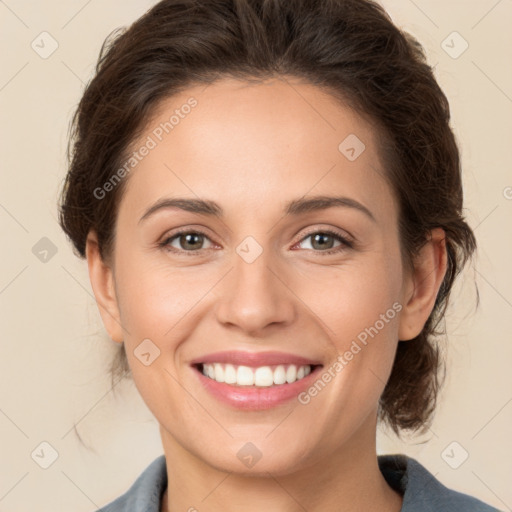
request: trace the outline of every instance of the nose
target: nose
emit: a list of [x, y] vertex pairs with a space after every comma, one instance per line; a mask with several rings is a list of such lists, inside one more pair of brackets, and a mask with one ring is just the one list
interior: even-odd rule
[[225, 326], [236, 327], [247, 335], [258, 337], [268, 330], [270, 326], [279, 326], [284, 327], [292, 323], [296, 315], [295, 296], [286, 283], [284, 272], [271, 256], [269, 250], [264, 250], [254, 261], [249, 262], [235, 252], [233, 260], [233, 267], [222, 283], [222, 287], [219, 291], [216, 310], [217, 320]]

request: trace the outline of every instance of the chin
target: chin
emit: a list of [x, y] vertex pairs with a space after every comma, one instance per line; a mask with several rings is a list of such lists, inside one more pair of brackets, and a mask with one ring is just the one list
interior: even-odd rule
[[310, 458], [304, 449], [297, 446], [272, 443], [264, 439], [265, 433], [260, 440], [255, 437], [254, 442], [243, 440], [232, 440], [224, 445], [216, 444], [214, 448], [206, 452], [202, 449], [195, 453], [202, 461], [221, 472], [232, 473], [242, 476], [261, 477], [268, 477], [269, 473], [275, 476], [285, 476], [306, 467]]

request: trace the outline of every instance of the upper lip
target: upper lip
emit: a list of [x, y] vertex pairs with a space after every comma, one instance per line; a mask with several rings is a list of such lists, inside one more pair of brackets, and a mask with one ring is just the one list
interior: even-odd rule
[[222, 351], [208, 354], [197, 358], [190, 362], [194, 365], [205, 363], [221, 363], [246, 366], [255, 367], [285, 364], [292, 364], [300, 366], [305, 365], [318, 365], [322, 364], [321, 362], [293, 354], [289, 353], [272, 351], [262, 352], [232, 351]]

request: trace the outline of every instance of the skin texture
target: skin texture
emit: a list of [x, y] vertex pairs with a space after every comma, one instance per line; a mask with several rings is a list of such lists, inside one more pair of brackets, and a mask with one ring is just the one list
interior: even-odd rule
[[[192, 96], [199, 102], [131, 171], [119, 208], [112, 259], [102, 262], [93, 230], [88, 236], [87, 255], [91, 282], [106, 329], [113, 340], [124, 343], [136, 386], [158, 421], [167, 462], [169, 484], [162, 510], [176, 512], [190, 509], [266, 511], [401, 510], [401, 497], [387, 485], [377, 466], [375, 439], [378, 401], [390, 373], [398, 340], [410, 340], [419, 334], [430, 313], [447, 267], [443, 230], [435, 229], [417, 258], [414, 272], [407, 272], [400, 257], [397, 203], [383, 173], [372, 126], [320, 89], [295, 79], [281, 78], [254, 85], [226, 78], [207, 86], [194, 86], [162, 103], [134, 147], [139, 147], [156, 127]], [[321, 361], [328, 369], [362, 331], [376, 322], [396, 302], [402, 308], [307, 406], [294, 400], [264, 411], [241, 411], [218, 401], [203, 388], [190, 362], [196, 358], [221, 350], [282, 351]], [[353, 207], [333, 208], [293, 216], [282, 213], [286, 201], [315, 195], [346, 196], [363, 204], [374, 215], [375, 221]], [[157, 201], [168, 196], [215, 200], [225, 211], [223, 219], [173, 209], [161, 209], [140, 222], [142, 215]], [[183, 227], [203, 231], [207, 235], [194, 241], [195, 255], [179, 236], [168, 242], [179, 254], [158, 245]], [[366, 148], [355, 161], [349, 161], [337, 148], [349, 134], [356, 134]], [[160, 356], [149, 366], [142, 365], [133, 352], [148, 337], [160, 349]], [[325, 249], [307, 235], [331, 228], [354, 241], [352, 249], [331, 238]], [[249, 265], [235, 250], [248, 235], [254, 238], [264, 252]], [[251, 469], [242, 464], [236, 453], [249, 441], [263, 454]], [[340, 252], [324, 256], [325, 250], [338, 247]]]

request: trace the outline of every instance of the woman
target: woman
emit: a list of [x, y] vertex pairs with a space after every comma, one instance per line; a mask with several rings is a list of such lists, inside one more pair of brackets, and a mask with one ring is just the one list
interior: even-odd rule
[[368, 0], [291, 1], [287, 0], [163, 0], [104, 48], [94, 78], [86, 89], [75, 116], [71, 162], [62, 198], [60, 223], [79, 254], [87, 260], [92, 287], [108, 334], [121, 347], [114, 375], [131, 374], [142, 397], [158, 421], [165, 454], [153, 462], [127, 492], [102, 511], [280, 510], [409, 511], [443, 510], [496, 511], [475, 498], [447, 489], [415, 460], [401, 455], [376, 457], [376, 421], [387, 423], [395, 432], [425, 430], [434, 412], [442, 363], [432, 335], [446, 308], [453, 281], [475, 249], [475, 236], [462, 217], [462, 190], [458, 148], [449, 125], [449, 107], [416, 40], [396, 28], [382, 8]]

